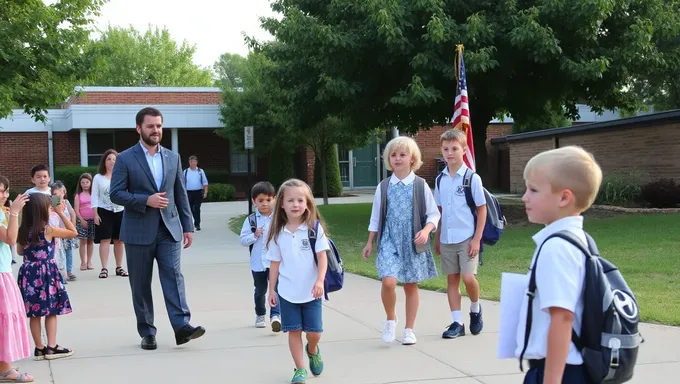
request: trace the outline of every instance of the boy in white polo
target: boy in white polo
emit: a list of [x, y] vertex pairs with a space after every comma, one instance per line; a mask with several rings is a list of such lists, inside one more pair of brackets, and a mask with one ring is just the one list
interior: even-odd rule
[[[442, 216], [435, 235], [435, 252], [440, 255], [442, 273], [447, 275], [447, 293], [452, 322], [442, 335], [443, 338], [451, 339], [466, 335], [462, 317], [460, 284], [461, 276], [471, 302], [470, 309], [470, 330], [473, 335], [479, 334], [483, 328], [482, 311], [479, 301], [480, 288], [476, 278], [482, 236], [487, 213], [485, 196], [481, 179], [476, 173], [471, 177], [469, 186], [463, 185], [465, 174], [472, 171], [464, 164], [463, 157], [467, 143], [465, 133], [457, 128], [445, 132], [440, 138], [442, 154], [448, 165], [438, 177], [435, 185], [434, 198]], [[465, 196], [465, 188], [469, 188], [475, 205], [477, 220], [473, 214]]]
[[[532, 158], [525, 167], [524, 176], [526, 183], [526, 191], [522, 198], [530, 222], [546, 226], [532, 237], [537, 246], [530, 267], [536, 269], [536, 290], [531, 306], [531, 322], [527, 330], [529, 306], [528, 295], [524, 298], [519, 316], [516, 357], [529, 360], [529, 369], [524, 380], [525, 384], [559, 383], [572, 384], [589, 383], [580, 353], [572, 342], [572, 329], [580, 336], [584, 305], [583, 296], [585, 273], [585, 256], [578, 248], [562, 238], [546, 238], [560, 231], [569, 231], [587, 245], [581, 213], [591, 206], [598, 192], [602, 178], [602, 171], [590, 153], [579, 147], [569, 146], [540, 153]], [[541, 256], [537, 259], [539, 248]]]

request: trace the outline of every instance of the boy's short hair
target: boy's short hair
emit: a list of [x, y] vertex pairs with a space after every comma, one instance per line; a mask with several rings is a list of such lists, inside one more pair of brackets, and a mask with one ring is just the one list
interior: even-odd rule
[[524, 173], [525, 180], [533, 172], [539, 172], [548, 180], [554, 192], [568, 188], [574, 195], [577, 209], [584, 211], [589, 208], [593, 203], [598, 193], [602, 180], [602, 171], [592, 154], [586, 151], [581, 146], [568, 146], [542, 152], [530, 159], [525, 168]]
[[49, 176], [49, 168], [44, 164], [38, 164], [34, 166], [33, 166], [31, 170], [31, 178], [33, 178], [37, 172], [43, 171], [47, 171]]
[[440, 144], [446, 141], [457, 141], [464, 149], [467, 145], [467, 137], [465, 132], [459, 129], [456, 128], [445, 131], [440, 137]]
[[191, 155], [190, 157], [189, 155], [188, 161], [190, 161], [194, 160], [198, 161], [198, 160], [197, 156], [193, 155]]
[[389, 141], [386, 146], [383, 153], [383, 159], [385, 167], [390, 171], [392, 171], [390, 163], [390, 155], [397, 150], [404, 149], [411, 154], [413, 161], [411, 168], [412, 171], [418, 170], [423, 165], [421, 152], [415, 140], [407, 136], [399, 136]]
[[252, 187], [251, 194], [251, 199], [254, 199], [258, 196], [262, 194], [273, 197], [276, 196], [276, 190], [270, 182], [266, 181], [262, 181], [257, 183]]

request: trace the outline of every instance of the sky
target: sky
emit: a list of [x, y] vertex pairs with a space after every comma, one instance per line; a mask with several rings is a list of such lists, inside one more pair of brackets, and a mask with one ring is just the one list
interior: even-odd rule
[[123, 27], [131, 26], [142, 32], [146, 31], [150, 24], [159, 28], [166, 27], [175, 41], [179, 44], [184, 40], [197, 47], [194, 57], [195, 64], [204, 67], [212, 67], [222, 53], [237, 53], [245, 56], [248, 52], [242, 32], [259, 40], [270, 40], [272, 35], [260, 28], [259, 16], [271, 17], [276, 15], [269, 6], [269, 0], [192, 0], [188, 1], [158, 0], [109, 0], [101, 9], [101, 14], [96, 23], [99, 28], [105, 29], [109, 25]]

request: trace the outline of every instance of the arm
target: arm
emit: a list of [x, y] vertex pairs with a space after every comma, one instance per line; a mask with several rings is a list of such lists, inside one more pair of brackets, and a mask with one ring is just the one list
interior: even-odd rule
[[184, 233], [194, 232], [194, 229], [192, 215], [190, 210], [186, 188], [183, 181], [183, 177], [180, 157], [177, 154], [177, 171], [174, 186], [174, 192], [175, 204], [177, 207], [180, 220]]
[[563, 376], [571, 341], [571, 331], [574, 317], [573, 313], [568, 310], [557, 307], [551, 307], [549, 310], [551, 318], [548, 334], [547, 349], [547, 354], [545, 368], [544, 384], [561, 384]]
[[208, 194], [208, 180], [204, 170], [202, 170], [203, 174], [203, 179], [204, 177], [203, 184], [203, 188], [204, 190], [203, 197], [206, 198]]
[[61, 228], [53, 226], [48, 226], [46, 230], [46, 236], [53, 238], [55, 237], [60, 238], [69, 239], [77, 237], [77, 232], [75, 227], [71, 221], [67, 218], [62, 209], [54, 209], [64, 224], [65, 228]]
[[275, 307], [277, 303], [277, 296], [275, 291], [275, 287], [277, 287], [277, 283], [279, 274], [279, 267], [282, 260], [280, 252], [280, 248], [276, 242], [276, 238], [274, 238], [268, 245], [267, 259], [270, 260], [269, 285], [269, 302], [272, 307]]
[[252, 231], [247, 216], [243, 224], [240, 234], [240, 244], [243, 246], [249, 246], [254, 243], [255, 243], [256, 240], [255, 235]]
[[100, 219], [98, 215], [97, 209], [99, 204], [99, 189], [98, 180], [99, 178], [97, 173], [93, 178], [91, 189], [91, 205], [93, 213], [93, 218], [95, 225], [100, 225]]
[[381, 195], [380, 184], [379, 184], [374, 195], [374, 197], [369, 225], [368, 230], [368, 239], [366, 244], [362, 251], [363, 259], [368, 259], [372, 252], [373, 244], [377, 235], [378, 228], [381, 211], [381, 202], [382, 200]]
[[74, 209], [76, 214], [77, 219], [82, 223], [86, 222], [85, 221], [81, 215], [80, 212], [80, 201], [79, 194], [76, 194], [76, 195], [74, 199], [74, 205], [75, 205]]
[[67, 202], [67, 209], [69, 210], [71, 221], [75, 228], [76, 222], [76, 215], [75, 211], [68, 201]]
[[322, 226], [319, 226], [318, 233], [318, 239], [315, 246], [314, 252], [316, 253], [318, 274], [317, 279], [313, 288], [312, 293], [314, 298], [317, 299], [324, 295], [324, 283], [328, 265], [327, 252], [330, 248], [330, 244]]
[[[133, 194], [128, 191], [128, 180], [129, 174], [125, 159], [119, 155], [112, 172], [112, 176], [109, 189], [111, 202], [122, 206], [126, 209], [131, 209], [142, 213], [146, 213], [147, 203], [150, 195], [146, 194]], [[94, 207], [94, 197], [92, 197], [93, 203]]]
[[18, 213], [7, 212], [3, 210], [2, 215], [5, 216], [0, 218], [2, 222], [5, 218], [9, 221], [7, 227], [0, 225], [0, 242], [4, 242], [10, 246], [14, 246], [16, 244], [16, 240], [18, 232]]

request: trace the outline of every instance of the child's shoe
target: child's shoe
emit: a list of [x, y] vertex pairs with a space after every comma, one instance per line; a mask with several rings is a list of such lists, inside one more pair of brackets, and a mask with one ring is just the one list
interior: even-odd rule
[[397, 320], [386, 320], [384, 323], [384, 327], [382, 335], [382, 340], [387, 343], [389, 343], [395, 340], [395, 336], [396, 330]]
[[66, 348], [57, 345], [54, 347], [47, 346], [47, 353], [46, 353], [44, 358], [47, 360], [51, 360], [64, 358], [72, 356], [73, 353], [74, 352]]
[[264, 328], [266, 325], [265, 320], [265, 316], [263, 315], [259, 315], [256, 317], [256, 321], [255, 324], [256, 328]]
[[310, 366], [310, 370], [314, 376], [319, 376], [322, 372], [324, 367], [323, 362], [322, 355], [321, 355], [319, 346], [317, 344], [317, 353], [314, 355], [310, 355], [308, 347], [310, 345], [306, 344], [305, 350], [309, 359]]
[[279, 316], [275, 315], [273, 316], [272, 316], [270, 320], [271, 324], [272, 331], [275, 332], [280, 332], [281, 330], [281, 321]]
[[443, 332], [442, 337], [442, 338], [449, 339], [453, 339], [458, 337], [465, 336], [465, 326], [457, 322], [453, 322], [448, 328], [448, 329]]
[[302, 368], [296, 368], [294, 371], [294, 375], [291, 381], [291, 383], [299, 384], [300, 383], [306, 383], [307, 373], [306, 369]]
[[473, 335], [477, 335], [478, 334], [482, 331], [483, 327], [482, 311], [481, 304], [479, 307], [479, 311], [478, 313], [470, 312], [470, 325], [469, 327], [470, 331]]
[[402, 340], [402, 344], [405, 345], [411, 345], [416, 344], [417, 340], [416, 336], [413, 330], [411, 329], [407, 328], [403, 330]]

